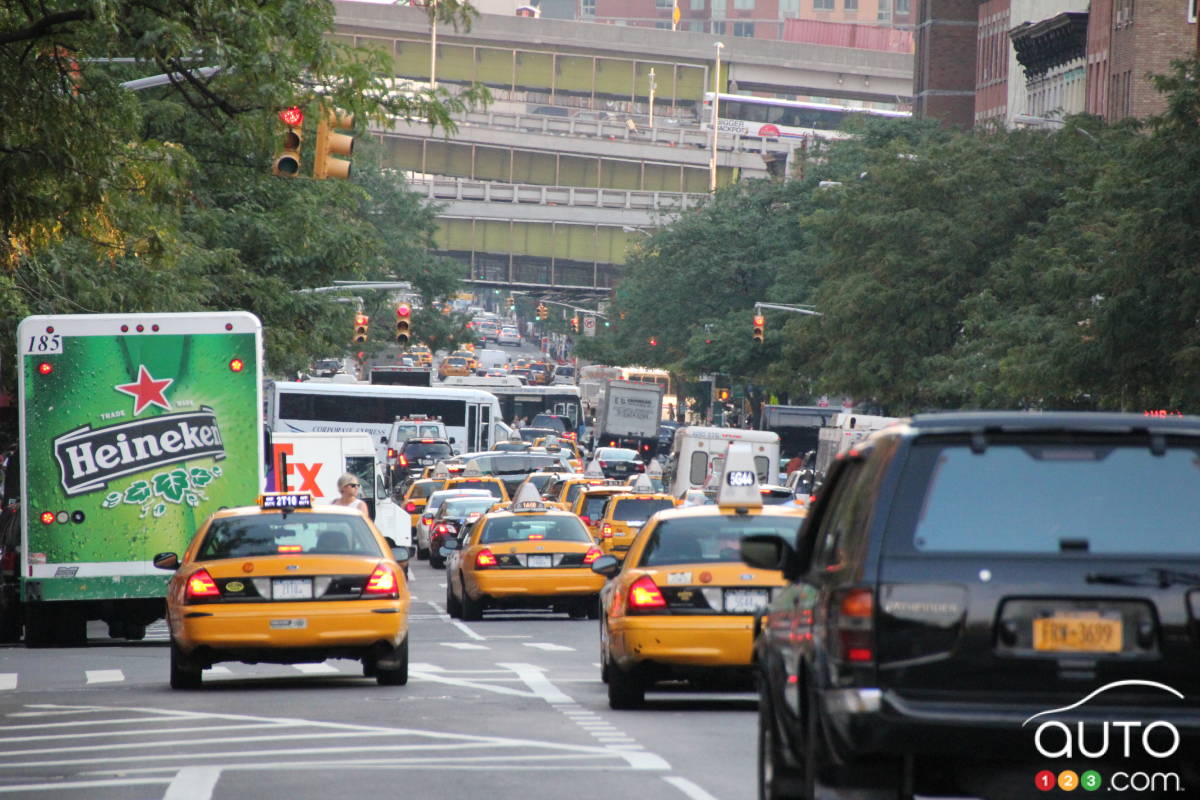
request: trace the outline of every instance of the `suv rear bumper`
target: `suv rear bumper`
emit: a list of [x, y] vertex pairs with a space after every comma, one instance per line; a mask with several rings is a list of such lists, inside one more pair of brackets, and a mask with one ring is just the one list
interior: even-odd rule
[[[1091, 705], [1025, 722], [1053, 705], [1018, 703], [959, 702], [908, 698], [879, 688], [821, 690], [819, 699], [828, 742], [835, 753], [850, 761], [854, 755], [929, 755], [1003, 759], [1036, 757], [1035, 737], [1038, 726], [1047, 721], [1063, 722], [1075, 733], [1077, 722], [1097, 726], [1102, 722], [1133, 721], [1141, 724], [1130, 735], [1140, 744], [1142, 730], [1153, 722], [1168, 722], [1179, 731], [1181, 754], [1200, 741], [1200, 716], [1194, 706], [1131, 706]], [[1064, 734], [1058, 730], [1046, 733], [1045, 747], [1056, 751], [1064, 743]], [[1085, 746], [1098, 748], [1101, 732], [1090, 727]], [[1121, 730], [1113, 728], [1109, 747], [1116, 751], [1123, 745]]]

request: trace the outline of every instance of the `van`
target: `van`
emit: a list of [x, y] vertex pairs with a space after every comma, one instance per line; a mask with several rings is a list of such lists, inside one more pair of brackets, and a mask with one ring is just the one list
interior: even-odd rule
[[330, 503], [340, 496], [336, 481], [345, 473], [357, 475], [360, 484], [359, 497], [367, 503], [369, 514], [382, 534], [397, 545], [412, 547], [412, 529], [410, 516], [394, 501], [370, 434], [363, 433], [289, 433], [272, 433], [266, 491], [309, 492], [312, 496], [314, 506]]
[[478, 349], [475, 354], [479, 369], [485, 370], [497, 367], [503, 367], [509, 362], [509, 354], [505, 351], [494, 349]]
[[677, 498], [683, 497], [689, 489], [703, 488], [731, 442], [744, 442], [752, 445], [758, 484], [773, 484], [778, 482], [780, 439], [775, 432], [727, 428], [689, 426], [680, 428], [675, 433], [670, 456], [663, 470], [663, 476], [670, 494]]

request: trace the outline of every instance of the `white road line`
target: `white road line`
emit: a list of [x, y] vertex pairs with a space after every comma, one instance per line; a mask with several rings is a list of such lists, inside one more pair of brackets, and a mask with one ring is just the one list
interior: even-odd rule
[[168, 787], [162, 800], [210, 800], [221, 774], [221, 769], [217, 767], [185, 767], [180, 769]]
[[[136, 730], [114, 731], [113, 730], [90, 733], [68, 733], [0, 738], [0, 744], [11, 742], [24, 743], [38, 741], [86, 739], [93, 738], [106, 738], [124, 736], [145, 736], [149, 732], [144, 730]], [[157, 736], [169, 733], [178, 733], [193, 734], [229, 730], [242, 730], [290, 728], [302, 723], [252, 723], [244, 724], [193, 726], [175, 728], [157, 728], [150, 732]], [[6, 730], [0, 726], [0, 731]]]
[[574, 652], [575, 648], [554, 643], [536, 642], [532, 643], [526, 641], [523, 646], [539, 649], [544, 651], [561, 652], [569, 651]]
[[450, 648], [462, 650], [487, 650], [491, 649], [485, 645], [481, 645], [472, 643], [452, 642], [442, 642], [439, 644]]
[[473, 630], [460, 620], [452, 620], [452, 624], [458, 628], [472, 639], [482, 641], [487, 639]]
[[162, 784], [169, 783], [170, 778], [137, 778], [133, 779], [101, 780], [66, 782], [54, 782], [39, 784], [14, 785], [0, 787], [0, 794], [15, 793], [22, 793], [34, 791], [115, 787]]
[[410, 679], [417, 681], [425, 681], [454, 686], [526, 698], [534, 697], [528, 692], [492, 683], [466, 679], [454, 678], [435, 672], [421, 672], [413, 669], [410, 664]]
[[445, 583], [439, 583], [437, 584], [439, 588], [447, 588], [447, 584]]
[[233, 674], [231, 670], [227, 667], [219, 665], [215, 665], [208, 668], [207, 672], [214, 675], [218, 674], [225, 675]]
[[321, 663], [315, 664], [292, 664], [293, 668], [305, 674], [340, 674], [340, 670], [332, 665]]
[[676, 788], [692, 800], [716, 800], [716, 798], [696, 784], [686, 778], [675, 776], [664, 776], [663, 780]]
[[16, 688], [18, 683], [18, 673], [0, 673], [0, 690], [11, 690]]
[[[275, 733], [253, 736], [220, 736], [205, 738], [190, 736], [176, 740], [162, 740], [150, 742], [132, 742], [101, 744], [92, 743], [78, 746], [13, 750], [7, 750], [5, 755], [24, 756], [58, 753], [110, 751], [136, 749], [141, 750], [156, 747], [172, 747], [183, 743], [189, 746], [211, 744], [261, 742], [271, 742], [289, 739], [304, 739], [309, 741], [328, 738], [367, 737], [391, 737], [391, 733], [380, 731], [359, 731], [315, 734], [309, 730], [295, 733], [283, 734]], [[195, 729], [192, 733], [200, 732], [204, 729]]]
[[100, 683], [122, 682], [126, 679], [121, 669], [110, 669], [108, 670], [90, 670], [86, 671], [86, 680], [87, 684]]
[[498, 663], [497, 666], [512, 670], [519, 678], [523, 680], [534, 694], [552, 704], [575, 704], [574, 700], [565, 694], [546, 678], [544, 671], [535, 665], [523, 663]]

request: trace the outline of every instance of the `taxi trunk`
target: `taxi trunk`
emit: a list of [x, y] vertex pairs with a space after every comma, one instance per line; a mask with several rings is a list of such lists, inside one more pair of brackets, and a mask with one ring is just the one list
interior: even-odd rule
[[563, 541], [540, 540], [489, 545], [487, 550], [495, 557], [496, 565], [484, 569], [476, 568], [474, 575], [477, 593], [488, 598], [498, 605], [519, 605], [539, 599], [550, 605], [557, 599], [596, 596], [604, 583], [603, 577], [593, 573], [585, 562], [590, 545]]

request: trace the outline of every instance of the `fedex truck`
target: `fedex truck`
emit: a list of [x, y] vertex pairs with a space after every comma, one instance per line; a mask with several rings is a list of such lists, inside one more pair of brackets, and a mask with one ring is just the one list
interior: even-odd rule
[[359, 496], [368, 506], [369, 515], [384, 536], [389, 538], [397, 545], [412, 547], [411, 517], [396, 504], [386, 483], [384, 469], [377, 457], [377, 447], [371, 436], [365, 433], [277, 433], [271, 437], [271, 463], [268, 469], [267, 487], [271, 491], [310, 492], [314, 505], [328, 504], [339, 497], [338, 478], [348, 473], [358, 477]]
[[262, 486], [261, 385], [261, 324], [254, 315], [242, 312], [28, 316], [18, 327], [21, 532], [15, 593], [5, 593], [0, 615], [21, 620], [27, 645], [74, 644], [86, 641], [87, 620], [104, 620], [112, 637], [142, 639], [147, 624], [163, 616], [167, 576], [150, 562], [163, 551], [183, 552], [205, 518], [222, 507], [253, 505]]

